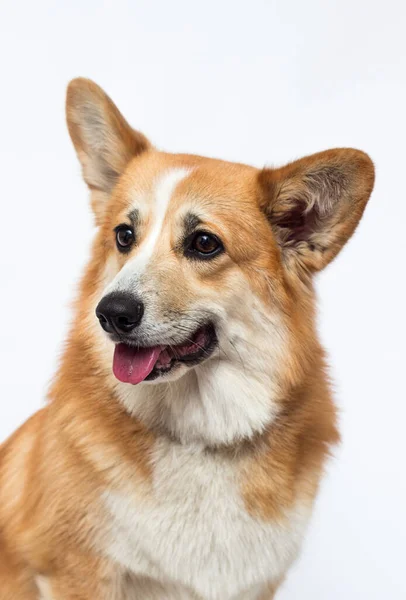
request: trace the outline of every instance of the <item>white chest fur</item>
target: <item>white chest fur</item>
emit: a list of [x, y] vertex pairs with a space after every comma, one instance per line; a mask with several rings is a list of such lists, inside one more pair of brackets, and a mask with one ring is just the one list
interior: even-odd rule
[[310, 514], [310, 508], [304, 503], [296, 505], [282, 522], [265, 522], [248, 515], [238, 489], [235, 464], [227, 459], [211, 454], [196, 446], [185, 446], [161, 440], [154, 451], [154, 475], [152, 496], [145, 497], [133, 489], [126, 493], [109, 490], [104, 493], [104, 502], [111, 516], [111, 524], [105, 553], [135, 576], [148, 577], [168, 586], [168, 593], [161, 597], [172, 598], [171, 591], [175, 588], [173, 598], [201, 598], [205, 600], [255, 599], [262, 584], [278, 580], [284, 573], [296, 555]]

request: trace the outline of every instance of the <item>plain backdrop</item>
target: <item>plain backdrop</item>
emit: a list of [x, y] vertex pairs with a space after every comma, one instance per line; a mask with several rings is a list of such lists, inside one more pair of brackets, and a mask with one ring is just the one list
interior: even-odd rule
[[86, 1], [2, 0], [0, 7], [0, 173], [0, 287], [1, 342], [0, 347], [0, 441], [44, 403], [47, 386], [55, 370], [70, 317], [70, 305], [94, 232], [85, 185], [64, 122], [64, 98], [67, 81], [77, 75], [90, 77], [106, 89], [133, 126], [145, 132], [157, 146], [167, 150], [193, 152], [258, 165], [282, 163], [329, 147], [352, 146], [368, 151], [377, 166], [376, 187], [356, 235], [333, 264], [318, 278], [320, 334], [329, 352], [337, 402], [340, 409], [343, 442], [330, 463], [303, 551], [277, 600], [400, 600], [406, 598], [405, 558], [406, 544], [405, 262], [406, 199], [404, 186], [406, 122], [406, 72], [405, 9], [401, 1], [348, 0], [244, 1]]

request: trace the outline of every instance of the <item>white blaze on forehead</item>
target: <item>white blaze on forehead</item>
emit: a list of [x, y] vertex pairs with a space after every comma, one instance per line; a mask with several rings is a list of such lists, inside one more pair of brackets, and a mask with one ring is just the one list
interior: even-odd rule
[[125, 265], [105, 291], [104, 294], [116, 290], [123, 290], [128, 289], [133, 281], [145, 271], [160, 239], [165, 218], [171, 199], [178, 184], [182, 180], [190, 174], [191, 170], [184, 168], [175, 168], [165, 172], [156, 181], [152, 195], [151, 218], [152, 222], [152, 226], [147, 236], [141, 244], [136, 256]]
[[178, 184], [182, 180], [190, 173], [190, 169], [178, 168], [170, 171], [161, 176], [156, 183], [154, 193], [155, 206], [154, 207], [154, 222], [151, 231], [143, 243], [135, 260], [142, 262], [148, 263], [149, 259], [152, 255], [160, 237], [164, 221], [170, 201]]

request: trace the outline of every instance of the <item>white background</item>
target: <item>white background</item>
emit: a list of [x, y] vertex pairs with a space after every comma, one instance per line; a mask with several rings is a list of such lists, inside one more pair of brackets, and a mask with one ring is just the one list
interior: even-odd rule
[[108, 91], [132, 124], [146, 133], [158, 146], [168, 150], [194, 152], [259, 165], [280, 163], [330, 147], [353, 146], [369, 152], [377, 166], [376, 188], [357, 233], [333, 265], [319, 277], [320, 333], [330, 355], [344, 442], [329, 467], [304, 551], [277, 599], [284, 600], [400, 600], [405, 598], [406, 507], [405, 264], [406, 200], [405, 196], [406, 72], [405, 16], [401, 1], [348, 0], [244, 1], [86, 1], [2, 0], [0, 7], [1, 92], [0, 97], [1, 222], [0, 249], [1, 322], [0, 439], [4, 438], [43, 403], [47, 385], [55, 369], [70, 316], [69, 305], [88, 252], [93, 227], [86, 192], [64, 122], [64, 93], [68, 79], [80, 75], [92, 78]]

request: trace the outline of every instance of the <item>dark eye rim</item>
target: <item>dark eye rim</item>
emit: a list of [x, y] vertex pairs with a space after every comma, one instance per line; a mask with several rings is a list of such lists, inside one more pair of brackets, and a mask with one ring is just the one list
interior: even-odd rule
[[[132, 226], [125, 223], [122, 223], [114, 228], [116, 245], [118, 250], [122, 253], [126, 253], [130, 251], [135, 241], [135, 234], [134, 230]], [[119, 242], [118, 235], [121, 231], [130, 231], [132, 236], [131, 242], [127, 245], [123, 245]]]
[[[184, 254], [189, 258], [200, 260], [210, 260], [216, 257], [220, 254], [222, 254], [225, 250], [224, 244], [218, 236], [208, 231], [204, 230], [199, 230], [194, 232], [187, 237], [185, 241], [185, 247]], [[194, 240], [201, 235], [205, 235], [211, 238], [216, 242], [217, 246], [212, 252], [206, 253], [201, 252], [196, 249], [192, 247]]]

